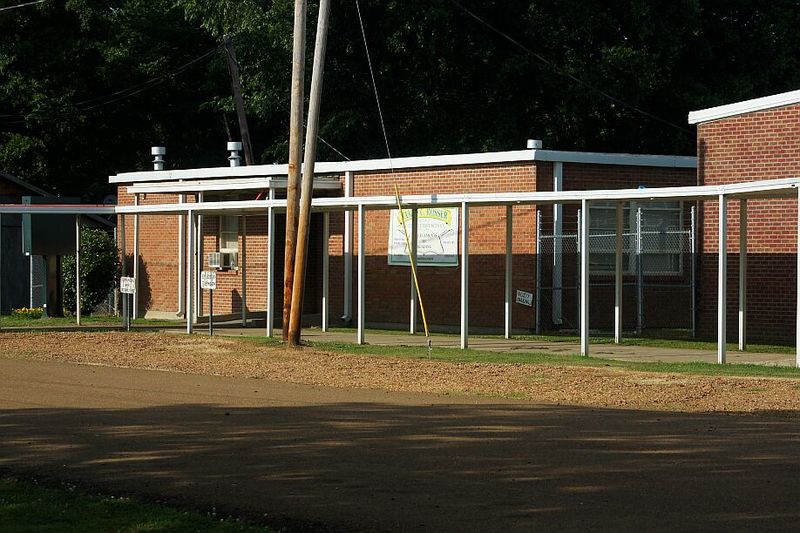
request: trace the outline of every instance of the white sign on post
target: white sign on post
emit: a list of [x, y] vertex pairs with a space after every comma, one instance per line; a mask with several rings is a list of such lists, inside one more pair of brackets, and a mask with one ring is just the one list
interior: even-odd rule
[[533, 294], [527, 291], [517, 290], [516, 293], [516, 303], [524, 305], [532, 308], [533, 300]]
[[[458, 245], [459, 213], [458, 208], [450, 207], [418, 208], [417, 233], [418, 237], [417, 250], [417, 267], [431, 266], [448, 267], [458, 266]], [[399, 210], [395, 209], [390, 211], [390, 221], [388, 245], [388, 265], [406, 266], [410, 265], [408, 249]], [[403, 209], [403, 215], [410, 242], [412, 238], [412, 209]]]
[[216, 271], [202, 271], [201, 274], [200, 284], [202, 289], [212, 290], [216, 289], [217, 282]]
[[124, 294], [135, 294], [136, 290], [135, 277], [120, 277], [120, 292]]

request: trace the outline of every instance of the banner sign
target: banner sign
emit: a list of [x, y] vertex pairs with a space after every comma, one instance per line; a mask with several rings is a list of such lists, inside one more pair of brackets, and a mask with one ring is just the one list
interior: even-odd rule
[[[458, 266], [458, 243], [459, 211], [457, 207], [432, 208], [418, 208], [417, 233], [418, 237], [417, 252], [417, 266], [453, 267]], [[388, 265], [406, 266], [410, 265], [409, 256], [399, 210], [395, 209], [390, 211], [390, 221], [388, 247]], [[408, 234], [409, 242], [412, 238], [412, 209], [404, 209], [403, 214]]]

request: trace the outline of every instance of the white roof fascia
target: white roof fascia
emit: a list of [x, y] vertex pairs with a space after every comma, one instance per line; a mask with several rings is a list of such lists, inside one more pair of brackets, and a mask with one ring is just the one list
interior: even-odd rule
[[0, 214], [31, 214], [74, 215], [116, 215], [116, 207], [112, 205], [104, 205], [38, 204], [33, 205], [17, 204], [0, 204]]
[[[129, 194], [146, 193], [186, 193], [196, 192], [250, 190], [260, 190], [272, 188], [283, 189], [287, 188], [287, 178], [272, 178], [260, 177], [258, 178], [231, 178], [215, 180], [214, 179], [204, 180], [159, 182], [155, 183], [136, 183], [126, 188]], [[341, 182], [329, 179], [314, 179], [314, 190], [338, 190], [342, 188]]]
[[[630, 189], [497, 193], [410, 195], [401, 196], [401, 204], [406, 207], [445, 206], [457, 206], [465, 202], [475, 207], [498, 205], [531, 204], [578, 203], [583, 200], [594, 201], [637, 201], [690, 200], [714, 199], [722, 194], [734, 197], [738, 195], [752, 197], [796, 196], [800, 178], [782, 179], [714, 186], [661, 187], [646, 189]], [[118, 206], [116, 212], [120, 214], [146, 213], [175, 214], [191, 211], [199, 213], [219, 213], [231, 211], [265, 211], [268, 207], [285, 208], [286, 200], [256, 200], [196, 203], [192, 204], [167, 204]], [[311, 207], [316, 211], [336, 211], [357, 209], [360, 205], [368, 209], [393, 209], [396, 205], [396, 199], [393, 195], [392, 196], [314, 198]]]
[[[689, 156], [671, 156], [559, 151], [549, 150], [518, 150], [512, 151], [446, 155], [336, 162], [320, 162], [315, 165], [315, 174], [342, 174], [346, 172], [390, 172], [394, 170], [465, 166], [521, 162], [546, 161], [557, 161], [573, 163], [679, 168], [696, 168], [696, 158]], [[227, 178], [266, 177], [285, 176], [289, 170], [286, 164], [280, 165], [260, 165], [233, 167], [217, 167], [163, 171], [153, 171], [124, 173], [109, 177], [109, 183], [127, 183]]]
[[705, 109], [690, 112], [688, 116], [688, 123], [692, 125], [754, 112], [800, 103], [800, 90], [796, 90], [783, 93]]
[[625, 166], [634, 166], [670, 168], [697, 168], [697, 158], [692, 156], [650, 155], [615, 153], [581, 152], [538, 150], [536, 160], [570, 163], [578, 163]]

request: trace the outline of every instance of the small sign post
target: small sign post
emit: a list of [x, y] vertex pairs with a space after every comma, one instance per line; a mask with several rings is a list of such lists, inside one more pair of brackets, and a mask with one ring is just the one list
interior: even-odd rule
[[216, 286], [216, 271], [202, 271], [200, 280], [201, 284], [201, 289], [207, 289], [209, 292], [209, 335], [213, 337], [213, 293]]
[[524, 305], [532, 308], [533, 300], [533, 294], [527, 291], [517, 290], [516, 293], [516, 303]]
[[130, 312], [132, 308], [132, 297], [136, 291], [135, 277], [120, 277], [120, 293], [123, 294], [123, 322], [126, 331], [130, 331], [131, 321]]

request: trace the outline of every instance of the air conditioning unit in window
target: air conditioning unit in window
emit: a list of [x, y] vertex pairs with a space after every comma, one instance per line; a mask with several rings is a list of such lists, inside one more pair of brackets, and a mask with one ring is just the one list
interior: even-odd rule
[[237, 268], [237, 252], [210, 252], [208, 255], [208, 264], [210, 268], [215, 268], [219, 270], [228, 270]]

